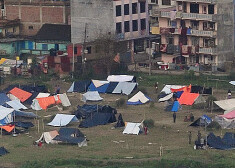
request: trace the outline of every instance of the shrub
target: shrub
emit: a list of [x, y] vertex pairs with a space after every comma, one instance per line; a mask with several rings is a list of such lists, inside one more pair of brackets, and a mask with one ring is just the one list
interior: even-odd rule
[[151, 119], [146, 119], [146, 121], [145, 119], [143, 123], [145, 127], [152, 128], [154, 127], [154, 121]]
[[121, 98], [117, 100], [116, 103], [116, 107], [121, 107], [125, 106], [125, 99]]

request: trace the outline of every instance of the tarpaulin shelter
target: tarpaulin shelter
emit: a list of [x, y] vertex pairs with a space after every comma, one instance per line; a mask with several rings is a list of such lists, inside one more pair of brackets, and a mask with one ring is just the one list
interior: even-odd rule
[[212, 88], [210, 87], [208, 88], [200, 86], [194, 85], [191, 87], [191, 93], [207, 94], [210, 94], [211, 96], [212, 92]]
[[180, 98], [184, 91], [176, 91], [178, 92], [174, 92], [173, 97], [174, 98]]
[[110, 82], [108, 88], [106, 89], [106, 93], [112, 93], [118, 84], [120, 82]]
[[165, 92], [163, 93], [168, 94], [172, 93], [171, 89], [180, 89], [185, 87], [186, 86], [176, 85], [165, 85], [161, 92]]
[[91, 83], [91, 81], [89, 80], [84, 80], [80, 81], [77, 81], [73, 82], [73, 83], [70, 88], [69, 88], [67, 92], [77, 92], [81, 93], [82, 92], [86, 92], [87, 91], [89, 86]]
[[0, 93], [0, 105], [2, 105], [9, 101], [11, 101], [11, 99], [4, 93]]
[[235, 133], [230, 132], [226, 132], [222, 139], [224, 143], [225, 143], [233, 147], [234, 149], [235, 145]]
[[136, 77], [135, 76], [127, 75], [110, 75], [107, 77], [107, 81], [112, 82], [136, 82]]
[[215, 121], [222, 127], [220, 128], [227, 129], [234, 129], [235, 127], [235, 119], [228, 119], [223, 117], [219, 115], [215, 116], [214, 122]]
[[58, 94], [59, 98], [61, 102], [62, 106], [67, 107], [71, 106], [71, 104], [68, 98], [66, 93], [62, 93], [64, 94]]
[[143, 127], [142, 123], [137, 123], [127, 122], [126, 126], [123, 132], [123, 134], [132, 134], [137, 135], [142, 132], [143, 128]]
[[173, 97], [173, 93], [169, 93], [171, 94], [167, 94], [167, 95], [163, 97], [158, 100], [160, 102], [168, 101], [169, 100]]
[[32, 104], [34, 99], [36, 99], [36, 98], [39, 93], [40, 92], [32, 92], [32, 96], [29, 97], [24, 103], [24, 104], [31, 105]]
[[49, 123], [48, 124], [48, 125], [53, 126], [65, 126], [71, 122], [73, 122], [78, 121], [77, 117], [75, 115], [61, 114], [56, 114], [56, 115], [53, 120]]
[[22, 85], [20, 88], [25, 91], [33, 93], [31, 92], [37, 92], [46, 93], [48, 91], [45, 85], [36, 85], [30, 84], [32, 85]]
[[0, 128], [8, 132], [9, 133], [13, 131], [15, 127], [15, 125], [9, 124], [8, 125], [0, 126]]
[[83, 102], [90, 101], [100, 101], [104, 99], [101, 97], [100, 96], [98, 92], [99, 91], [90, 91], [86, 92], [86, 93], [82, 95], [82, 100]]
[[5, 155], [9, 153], [4, 147], [0, 147], [0, 156], [1, 156]]
[[214, 101], [214, 103], [218, 105], [218, 106], [224, 110], [229, 110], [233, 108], [234, 108], [235, 103], [235, 99], [225, 99], [227, 100]]
[[206, 99], [200, 94], [196, 100], [195, 99], [194, 104], [206, 103]]
[[198, 93], [194, 93], [184, 92], [179, 99], [180, 100], [178, 100], [181, 105], [192, 105], [198, 97], [200, 95]]
[[137, 87], [137, 83], [123, 82], [119, 82], [115, 89], [114, 89], [112, 93], [123, 94], [127, 95], [131, 94], [133, 90]]
[[127, 105], [139, 105], [144, 104], [150, 101], [152, 99], [149, 98], [140, 91], [137, 93], [131, 98], [127, 101]]
[[2, 91], [2, 92], [7, 94], [8, 92], [9, 94], [9, 91], [16, 87], [20, 88], [19, 87], [19, 84], [16, 84], [12, 85], [8, 85], [8, 87], [3, 90]]
[[14, 113], [16, 117], [20, 117], [31, 118], [35, 118], [38, 116], [32, 112], [25, 112], [17, 110], [15, 110]]
[[229, 112], [235, 111], [235, 107], [233, 108], [232, 108], [228, 110], [224, 111], [224, 114], [231, 113]]
[[30, 93], [16, 87], [14, 88], [8, 92], [16, 97], [22, 102], [26, 101], [31, 95], [32, 97], [32, 93]]
[[235, 85], [235, 81], [230, 81], [229, 83], [233, 85]]
[[23, 109], [24, 110], [29, 109], [21, 103], [20, 100], [11, 100], [13, 101], [9, 101], [5, 103], [5, 106], [8, 107], [15, 109], [13, 110], [18, 110]]
[[49, 97], [50, 95], [50, 93], [39, 93], [36, 98], [40, 98]]
[[37, 110], [42, 110], [42, 109], [46, 110], [48, 107], [48, 106], [56, 104], [60, 104], [61, 102], [60, 97], [59, 99], [59, 95], [54, 95], [56, 96], [51, 96], [42, 98], [38, 98], [34, 99], [32, 104], [31, 105], [32, 109]]
[[11, 123], [13, 124], [17, 127], [25, 128], [26, 129], [33, 127], [34, 127], [34, 124], [31, 122], [24, 122], [19, 121]]
[[12, 122], [13, 122], [13, 114], [12, 114], [14, 111], [14, 109], [10, 108], [5, 108], [7, 107], [0, 106], [0, 126], [6, 125]]
[[178, 112], [178, 111], [180, 107], [180, 103], [178, 101], [174, 101], [172, 107], [171, 111], [174, 112]]
[[[228, 141], [231, 141], [233, 142], [234, 140], [234, 134], [233, 136], [229, 136], [222, 139], [218, 136], [216, 136], [212, 133], [210, 133], [207, 137], [207, 142], [208, 146], [209, 146], [216, 149], [224, 150], [228, 150], [235, 149], [235, 148], [234, 144], [230, 145], [232, 144], [228, 143]], [[231, 140], [230, 139], [231, 137]]]
[[191, 124], [189, 125], [192, 126], [208, 126], [212, 121], [212, 119], [206, 115], [204, 115], [200, 117], [195, 121]]
[[58, 143], [57, 140], [52, 140], [58, 135], [59, 135], [58, 131], [57, 130], [53, 130], [55, 131], [43, 132], [40, 138], [36, 141], [37, 143], [41, 141], [42, 142], [46, 142], [48, 144], [54, 144]]
[[235, 119], [235, 110], [233, 110], [223, 115], [220, 115], [220, 116], [225, 118], [228, 119]]
[[100, 93], [105, 93], [109, 85], [109, 83], [110, 82], [106, 81], [92, 80], [92, 81], [88, 88], [88, 91], [98, 91]]

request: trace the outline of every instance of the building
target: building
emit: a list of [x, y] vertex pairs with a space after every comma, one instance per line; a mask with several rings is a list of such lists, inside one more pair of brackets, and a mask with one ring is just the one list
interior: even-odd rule
[[161, 44], [160, 49], [162, 53], [162, 60], [166, 63], [178, 63], [191, 65], [195, 65], [196, 63], [209, 66], [214, 70], [218, 67], [225, 69], [232, 63], [234, 56], [234, 17], [233, 0], [227, 0], [219, 1], [215, 0], [176, 0], [176, 10], [169, 9], [160, 10], [159, 25], [158, 32], [161, 36]]

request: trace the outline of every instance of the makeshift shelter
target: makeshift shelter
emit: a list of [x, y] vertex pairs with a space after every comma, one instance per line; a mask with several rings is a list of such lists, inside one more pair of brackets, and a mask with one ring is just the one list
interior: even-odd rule
[[228, 119], [235, 119], [235, 110], [233, 110], [223, 115], [220, 115], [220, 116], [225, 118]]
[[50, 93], [39, 93], [36, 98], [40, 98], [49, 97], [50, 95]]
[[0, 126], [0, 128], [4, 130], [9, 133], [13, 131], [15, 127], [15, 125], [11, 124], [7, 124], [9, 125]]
[[[235, 149], [234, 143], [235, 144], [234, 142], [233, 144], [234, 140], [234, 134], [231, 136], [224, 134], [227, 136], [222, 139], [218, 136], [216, 136], [212, 133], [210, 133], [207, 137], [207, 145], [212, 148], [223, 150], [228, 150]], [[230, 143], [228, 142], [232, 142], [232, 144]]]
[[211, 87], [207, 88], [200, 86], [192, 86], [191, 89], [191, 93], [207, 94], [211, 95], [212, 93], [212, 88]]
[[56, 130], [48, 132], [43, 132], [41, 136], [36, 142], [36, 143], [41, 142], [46, 142], [48, 144], [57, 144], [58, 143], [57, 140], [52, 140], [58, 135], [59, 135], [58, 131]]
[[235, 85], [235, 81], [230, 81], [229, 83], [233, 85]]
[[8, 108], [1, 106], [0, 107], [0, 126], [6, 125], [12, 122], [13, 122], [13, 114], [12, 114], [14, 111], [14, 109]]
[[15, 116], [18, 117], [32, 118], [36, 118], [38, 116], [32, 112], [26, 112], [15, 110], [14, 113]]
[[24, 103], [24, 104], [31, 105], [32, 104], [34, 99], [36, 99], [36, 98], [39, 93], [40, 92], [32, 92], [32, 96], [29, 97]]
[[149, 98], [140, 91], [131, 98], [127, 101], [127, 105], [139, 105], [144, 104], [150, 101], [152, 99]]
[[179, 99], [180, 100], [178, 100], [181, 105], [192, 105], [198, 97], [200, 95], [198, 93], [194, 93], [184, 92]]
[[64, 94], [58, 94], [59, 98], [61, 102], [62, 106], [67, 107], [71, 106], [71, 104], [68, 98], [66, 93], [62, 93]]
[[86, 93], [82, 95], [82, 100], [83, 102], [90, 101], [100, 101], [104, 99], [102, 98], [101, 98], [98, 92], [99, 91], [90, 91], [86, 92]]
[[32, 97], [32, 93], [30, 93], [16, 87], [14, 88], [8, 92], [16, 97], [22, 102], [26, 101], [31, 95]]
[[34, 125], [32, 122], [24, 122], [19, 121], [11, 123], [15, 125], [15, 127], [20, 127], [26, 129], [28, 129], [35, 126]]
[[231, 113], [229, 112], [235, 111], [235, 106], [234, 108], [224, 111], [224, 114]]
[[71, 122], [73, 122], [78, 121], [77, 117], [74, 115], [60, 114], [56, 114], [56, 115], [53, 120], [49, 123], [48, 124], [48, 125], [53, 126], [65, 126]]
[[133, 90], [137, 87], [137, 83], [123, 82], [119, 82], [115, 89], [114, 89], [112, 93], [123, 94], [127, 95], [131, 94]]
[[15, 109], [13, 110], [18, 110], [23, 109], [24, 110], [29, 109], [21, 103], [20, 100], [14, 100], [6, 102], [5, 106], [8, 107]]
[[200, 117], [195, 121], [191, 124], [189, 125], [192, 126], [197, 126], [195, 127], [200, 126], [208, 126], [212, 121], [212, 119], [206, 115], [204, 115]]
[[107, 77], [107, 81], [112, 82], [136, 82], [136, 77], [135, 76], [127, 75], [110, 75]]
[[226, 132], [223, 138], [222, 137], [223, 142], [233, 147], [234, 149], [235, 145], [235, 133], [227, 132]]
[[163, 97], [158, 100], [160, 102], [168, 101], [169, 100], [173, 97], [173, 93], [171, 93]]
[[75, 144], [76, 144], [80, 147], [85, 146], [87, 146], [87, 141], [84, 135], [79, 129], [73, 128], [60, 128], [59, 133], [56, 137], [55, 137], [52, 139], [58, 143]]
[[98, 91], [100, 93], [105, 93], [109, 85], [109, 83], [110, 82], [106, 81], [92, 80], [92, 81], [88, 88], [88, 91]]
[[222, 127], [220, 128], [227, 129], [234, 129], [235, 127], [235, 118], [231, 119], [228, 119], [219, 115], [215, 116], [214, 122], [215, 121]]
[[180, 89], [185, 87], [186, 86], [176, 85], [165, 85], [161, 92], [165, 92], [163, 93], [168, 94], [172, 93], [171, 89]]
[[60, 97], [59, 99], [59, 95], [54, 95], [56, 96], [51, 96], [42, 98], [38, 98], [34, 99], [32, 105], [31, 104], [32, 109], [37, 110], [42, 110], [42, 109], [46, 110], [48, 107], [49, 106], [55, 104], [60, 104], [61, 102]]
[[178, 101], [174, 101], [172, 107], [171, 111], [174, 112], [178, 112], [178, 111], [180, 107], [180, 105]]
[[118, 84], [120, 82], [110, 82], [108, 88], [106, 89], [106, 93], [112, 93]]
[[9, 153], [4, 147], [0, 147], [0, 156], [1, 156], [5, 155]]
[[132, 134], [137, 135], [143, 131], [143, 127], [142, 123], [137, 123], [127, 122], [126, 126], [123, 132], [123, 134]]
[[199, 95], [197, 99], [196, 97], [196, 101], [195, 99], [194, 104], [206, 103], [206, 99], [201, 95]]
[[82, 92], [86, 92], [88, 90], [88, 86], [92, 83], [91, 82], [90, 80], [82, 80], [84, 81], [79, 81], [73, 82], [73, 83], [70, 88], [69, 88], [67, 92], [77, 92], [81, 93]]
[[235, 103], [235, 99], [225, 99], [227, 100], [214, 101], [214, 103], [218, 105], [218, 106], [224, 110], [229, 110], [233, 108], [234, 108]]
[[37, 92], [46, 93], [48, 91], [45, 85], [37, 85], [31, 84], [33, 85], [24, 85], [20, 86], [21, 89], [25, 91], [33, 93], [31, 92]]
[[4, 93], [0, 93], [0, 105], [2, 105], [9, 101], [11, 101], [11, 99]]

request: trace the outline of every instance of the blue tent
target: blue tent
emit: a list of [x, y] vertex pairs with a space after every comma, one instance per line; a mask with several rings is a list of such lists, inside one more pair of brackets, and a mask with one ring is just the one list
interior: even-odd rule
[[[231, 136], [221, 139], [219, 136], [216, 136], [212, 133], [210, 133], [207, 137], [207, 144], [211, 147], [216, 149], [225, 150], [235, 149], [234, 146], [234, 144], [232, 145], [228, 143], [227, 144], [228, 140], [229, 142], [234, 141], [234, 134], [233, 137]], [[226, 138], [226, 141], [225, 140]]]
[[11, 101], [9, 97], [6, 97], [8, 96], [4, 93], [0, 93], [0, 105], [2, 105], [9, 101]]
[[108, 88], [106, 89], [106, 93], [112, 93], [118, 84], [120, 82], [110, 82]]
[[174, 101], [174, 103], [173, 103], [171, 111], [174, 112], [178, 112], [178, 111], [180, 107], [180, 105], [178, 101]]
[[208, 126], [212, 121], [212, 119], [206, 115], [204, 115], [202, 116], [195, 121], [191, 124], [189, 125], [192, 126], [206, 126], [204, 125]]
[[73, 83], [67, 92], [77, 92], [81, 93], [82, 92], [86, 92], [88, 89], [89, 84], [90, 86], [91, 81], [89, 80], [81, 80], [83, 81], [79, 81], [73, 82]]
[[89, 91], [98, 91], [100, 93], [106, 93], [106, 91], [109, 85], [109, 83], [106, 83], [99, 87], [96, 87], [92, 81], [88, 88]]

